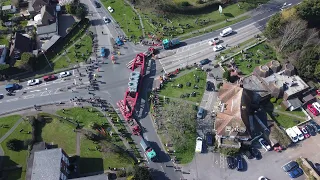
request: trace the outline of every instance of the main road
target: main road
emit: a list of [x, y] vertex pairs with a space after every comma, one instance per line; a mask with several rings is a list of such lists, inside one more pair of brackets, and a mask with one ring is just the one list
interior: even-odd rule
[[[152, 120], [148, 114], [149, 106], [147, 100], [147, 93], [151, 88], [153, 80], [160, 70], [163, 69], [168, 72], [184, 65], [196, 62], [208, 57], [211, 58], [214, 54], [208, 45], [207, 40], [217, 36], [221, 30], [217, 30], [207, 34], [186, 40], [187, 46], [172, 50], [176, 53], [172, 56], [160, 60], [161, 65], [157, 63], [153, 65], [151, 72], [145, 77], [143, 90], [140, 94], [140, 98], [136, 113], [142, 126], [146, 129], [144, 136], [153, 146], [160, 156], [160, 163], [149, 162], [148, 166], [158, 171], [155, 176], [156, 179], [170, 179], [175, 180], [181, 178], [182, 174], [175, 172], [171, 166], [172, 164], [155, 131]], [[27, 88], [25, 83], [23, 83], [25, 88], [21, 91], [17, 91], [15, 96], [11, 97], [7, 96], [0, 100], [1, 107], [0, 113], [35, 105], [39, 105], [50, 102], [57, 102], [67, 100], [76, 96], [86, 97], [91, 96], [86, 89], [78, 89], [75, 87], [68, 89], [69, 86], [73, 86], [73, 83], [86, 85], [89, 81], [83, 77], [81, 83], [76, 70], [68, 79], [55, 81]], [[126, 67], [126, 63], [133, 59], [136, 53], [144, 51], [147, 47], [135, 46], [131, 43], [126, 43], [125, 48], [119, 49], [123, 55], [118, 56], [117, 64], [100, 64], [101, 72], [95, 72], [103, 76], [98, 79], [100, 91], [95, 92], [96, 95], [110, 100], [115, 105], [117, 101], [123, 98], [127, 86], [130, 70]], [[237, 33], [229, 37], [223, 39], [224, 43], [232, 46], [242, 42], [256, 34], [260, 33], [269, 17], [273, 14], [279, 11], [281, 6], [285, 2], [273, 1], [265, 5], [254, 11], [251, 18], [231, 26]], [[88, 5], [93, 30], [97, 36], [97, 41], [98, 48], [103, 47], [111, 49], [110, 38], [115, 38], [123, 34], [122, 30], [116, 27], [115, 22], [104, 7], [98, 8], [93, 7], [92, 1], [83, 0], [84, 3]], [[105, 16], [109, 17], [113, 21], [109, 24], [104, 24], [101, 18]], [[0, 86], [0, 93], [5, 94], [4, 86]], [[286, 1], [295, 5], [299, 0]], [[80, 72], [86, 73], [84, 68], [80, 68]], [[139, 143], [139, 138], [135, 136], [135, 142]], [[24, 95], [23, 91], [28, 91]]]

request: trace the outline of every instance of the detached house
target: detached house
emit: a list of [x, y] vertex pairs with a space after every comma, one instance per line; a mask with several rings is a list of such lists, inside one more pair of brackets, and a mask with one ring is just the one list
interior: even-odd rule
[[220, 102], [220, 108], [217, 114], [215, 122], [214, 127], [216, 133], [216, 137], [219, 147], [223, 147], [240, 148], [242, 143], [240, 142], [249, 140], [251, 137], [249, 133], [249, 119], [251, 99], [250, 98], [250, 92], [242, 88], [237, 85], [225, 82], [224, 82], [222, 87], [220, 88], [218, 98]]
[[28, 6], [28, 10], [31, 15], [35, 15], [38, 14], [43, 6], [49, 5], [49, 0], [30, 0]]

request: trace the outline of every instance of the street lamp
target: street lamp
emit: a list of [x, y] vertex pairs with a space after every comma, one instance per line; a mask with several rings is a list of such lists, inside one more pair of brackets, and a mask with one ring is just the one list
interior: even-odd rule
[[126, 22], [127, 32], [129, 32], [127, 19], [126, 16], [126, 14], [123, 14], [125, 17]]
[[49, 61], [45, 54], [45, 51], [42, 50], [43, 54], [44, 54], [45, 58], [51, 69], [53, 69], [50, 63], [49, 62]]

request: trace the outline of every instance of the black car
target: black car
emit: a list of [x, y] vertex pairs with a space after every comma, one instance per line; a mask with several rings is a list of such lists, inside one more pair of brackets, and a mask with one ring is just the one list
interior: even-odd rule
[[251, 148], [250, 151], [252, 155], [255, 159], [261, 159], [261, 154], [258, 149], [254, 148]]
[[236, 166], [236, 159], [234, 157], [230, 156], [228, 156], [227, 159], [228, 168], [230, 169], [234, 169]]
[[289, 162], [283, 166], [282, 165], [282, 169], [286, 172], [288, 172], [296, 168], [297, 167], [299, 167], [298, 163], [295, 161], [291, 161]]
[[237, 169], [238, 171], [242, 171], [244, 168], [244, 162], [243, 158], [239, 155], [238, 157], [237, 155]]
[[253, 159], [254, 158], [251, 152], [247, 150], [244, 152], [244, 155], [249, 159]]
[[207, 81], [206, 86], [206, 90], [208, 91], [212, 90], [211, 83], [210, 81]]
[[208, 59], [203, 59], [205, 60], [202, 60], [198, 63], [202, 66], [210, 63], [210, 60]]
[[94, 2], [96, 8], [100, 8], [101, 6], [101, 4], [99, 2], [95, 1]]
[[213, 137], [211, 133], [207, 133], [206, 136], [206, 141], [208, 146], [213, 146], [213, 138], [211, 137]]
[[310, 120], [309, 123], [310, 124], [314, 127], [317, 133], [320, 133], [320, 125], [315, 122], [314, 120]]
[[306, 130], [308, 131], [311, 136], [316, 136], [316, 132], [314, 127], [308, 124], [306, 125], [305, 126]]

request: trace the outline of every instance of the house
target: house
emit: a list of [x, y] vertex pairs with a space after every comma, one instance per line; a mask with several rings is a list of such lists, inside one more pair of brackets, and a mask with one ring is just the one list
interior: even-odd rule
[[47, 6], [43, 6], [40, 11], [40, 14], [37, 15], [38, 16], [40, 15], [40, 17], [38, 18], [36, 23], [38, 27], [41, 26], [46, 26], [51, 24], [55, 22], [56, 21], [56, 17], [55, 12], [53, 7], [49, 6], [45, 5]]
[[219, 91], [218, 99], [220, 108], [217, 112], [216, 121], [215, 119], [214, 128], [218, 145], [219, 147], [223, 147], [240, 148], [241, 146], [241, 142], [249, 140], [251, 137], [248, 130], [249, 124], [249, 120], [251, 100], [250, 98], [251, 96], [250, 92], [241, 87], [236, 84], [232, 84], [225, 81]]
[[32, 41], [29, 37], [22, 35], [24, 34], [19, 33], [15, 33], [14, 40], [13, 39], [12, 44], [10, 49], [10, 53], [9, 55], [11, 59], [20, 59], [22, 53], [27, 52], [32, 52], [33, 48], [32, 45]]
[[2, 12], [7, 13], [15, 13], [16, 11], [16, 7], [11, 5], [5, 5], [7, 6], [2, 6]]
[[28, 6], [28, 10], [31, 15], [35, 15], [38, 14], [43, 6], [49, 5], [49, 0], [30, 0]]
[[69, 164], [70, 165], [68, 156], [67, 155], [61, 148], [57, 148], [53, 149], [50, 149], [34, 152], [33, 165], [32, 164], [31, 180], [64, 180], [68, 179], [68, 175], [70, 172], [68, 168]]
[[278, 99], [283, 97], [282, 105], [287, 109], [291, 110], [291, 111], [301, 107], [302, 103], [301, 100], [304, 93], [309, 90], [309, 87], [299, 76], [295, 75], [295, 69], [293, 65], [289, 63], [287, 63], [282, 67], [278, 61], [271, 61], [265, 65], [262, 65], [255, 68], [253, 74], [244, 78], [242, 82], [245, 89], [250, 90], [256, 94], [253, 96], [260, 96], [261, 100], [267, 99], [264, 97], [270, 97], [270, 96], [274, 97]]
[[5, 45], [0, 45], [0, 64], [6, 64], [5, 60], [6, 58], [7, 53], [7, 49]]
[[41, 40], [50, 39], [53, 35], [57, 35], [58, 33], [58, 21], [57, 14], [54, 7], [46, 5], [41, 8], [40, 13], [34, 17], [34, 21], [36, 22], [37, 29], [36, 31], [39, 39]]

